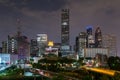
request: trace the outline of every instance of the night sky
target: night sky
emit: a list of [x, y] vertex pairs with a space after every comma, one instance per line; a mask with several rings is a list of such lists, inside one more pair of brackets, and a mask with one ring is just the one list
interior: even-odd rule
[[20, 24], [17, 24], [17, 19], [20, 19], [21, 30], [22, 34], [26, 36], [30, 39], [36, 39], [36, 35], [39, 33], [43, 33], [48, 34], [48, 38], [49, 40], [53, 40], [55, 42], [61, 42], [60, 35], [61, 37], [61, 9], [68, 8], [70, 9], [70, 44], [73, 45], [75, 44], [75, 37], [78, 36], [79, 32], [87, 31], [86, 30], [86, 26], [93, 26], [93, 34], [98, 24], [102, 31], [102, 34], [113, 34], [117, 36], [117, 43], [118, 53], [120, 53], [119, 49], [120, 45], [120, 4], [120, 0], [0, 0], [0, 43], [3, 41], [7, 40], [7, 36], [16, 34], [18, 25]]

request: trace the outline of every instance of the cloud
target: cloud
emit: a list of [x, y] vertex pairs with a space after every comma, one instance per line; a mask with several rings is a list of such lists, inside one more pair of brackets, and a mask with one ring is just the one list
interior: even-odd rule
[[5, 4], [9, 2], [9, 0], [0, 0], [0, 1], [1, 4]]
[[29, 9], [33, 10], [37, 11], [35, 10], [42, 11], [53, 11], [57, 10], [63, 6], [67, 3], [67, 0], [0, 0], [0, 3], [5, 6], [9, 6], [8, 7], [21, 9], [25, 7]]

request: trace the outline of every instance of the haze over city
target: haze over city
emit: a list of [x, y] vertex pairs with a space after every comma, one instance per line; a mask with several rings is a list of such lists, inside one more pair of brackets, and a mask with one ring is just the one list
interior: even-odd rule
[[78, 36], [79, 33], [86, 30], [86, 26], [93, 26], [93, 30], [95, 30], [98, 26], [101, 28], [102, 32], [102, 34], [112, 34], [116, 35], [117, 39], [117, 43], [118, 53], [120, 53], [119, 49], [120, 45], [120, 41], [119, 43], [120, 37], [119, 38], [120, 32], [119, 34], [120, 26], [120, 22], [119, 24], [120, 18], [120, 8], [119, 10], [120, 1], [118, 0], [0, 0], [0, 28], [1, 26], [0, 33], [0, 42], [7, 40], [7, 36], [10, 34], [12, 35], [16, 34], [18, 25], [17, 23], [17, 19], [20, 19], [21, 30], [22, 34], [27, 36], [29, 39], [36, 38], [36, 34], [40, 33], [44, 33], [48, 35], [48, 39], [51, 40], [53, 40], [55, 42], [60, 42], [61, 40], [61, 9], [68, 8], [70, 9], [70, 42], [73, 46], [75, 43], [75, 37]]

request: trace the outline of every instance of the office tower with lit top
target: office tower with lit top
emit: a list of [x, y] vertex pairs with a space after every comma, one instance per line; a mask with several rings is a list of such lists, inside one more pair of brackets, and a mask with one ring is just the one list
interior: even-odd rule
[[82, 51], [85, 47], [86, 49], [86, 32], [81, 32], [80, 31], [79, 36], [76, 37], [76, 51], [78, 54], [80, 58], [82, 55]]
[[98, 48], [102, 48], [102, 35], [100, 27], [97, 27], [96, 31], [95, 32], [95, 47]]
[[93, 48], [94, 46], [94, 38], [92, 34], [92, 30], [93, 30], [92, 26], [87, 26], [86, 29], [87, 33], [86, 42], [86, 47], [89, 48]]
[[70, 50], [69, 39], [69, 9], [62, 9], [61, 18], [61, 51], [62, 57], [63, 55], [66, 56], [68, 55]]
[[62, 9], [61, 20], [61, 41], [62, 45], [69, 45], [69, 9]]
[[37, 41], [38, 51], [37, 56], [43, 57], [41, 56], [45, 53], [45, 49], [47, 45], [48, 39], [48, 38], [47, 34], [37, 34]]

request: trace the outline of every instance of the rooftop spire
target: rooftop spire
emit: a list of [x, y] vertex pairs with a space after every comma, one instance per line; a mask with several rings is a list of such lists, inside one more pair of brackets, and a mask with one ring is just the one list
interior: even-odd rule
[[17, 18], [17, 36], [20, 36], [21, 34], [21, 29], [22, 25], [21, 27], [21, 22], [20, 18]]

